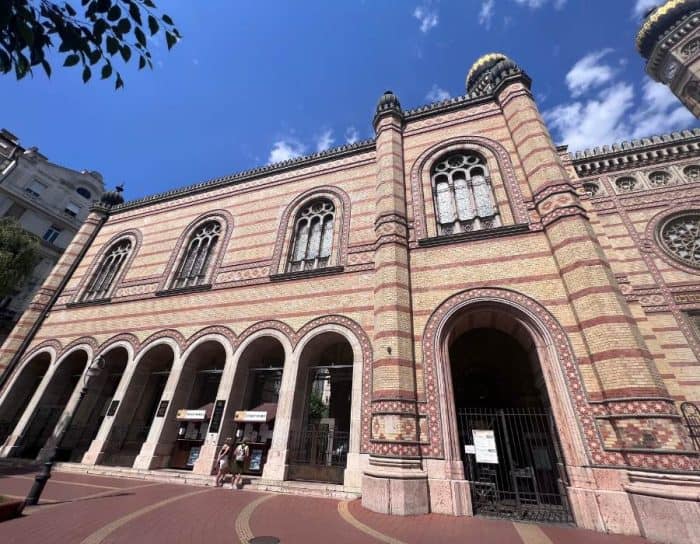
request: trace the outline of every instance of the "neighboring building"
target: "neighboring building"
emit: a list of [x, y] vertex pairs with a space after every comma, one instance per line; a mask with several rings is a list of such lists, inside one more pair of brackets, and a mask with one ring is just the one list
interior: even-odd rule
[[32, 273], [18, 288], [15, 294], [0, 299], [0, 344], [2, 342], [33, 297], [36, 290], [44, 281], [86, 218], [92, 202], [99, 199], [104, 191], [102, 177], [98, 172], [76, 171], [52, 163], [35, 148], [24, 149], [18, 142], [18, 138], [3, 128], [0, 132], [0, 217], [13, 217], [28, 231], [37, 235], [42, 241], [40, 249], [40, 259]]
[[[476, 61], [467, 78], [467, 95], [405, 112], [391, 91], [381, 96], [374, 119], [376, 138], [123, 204], [111, 193], [95, 207], [20, 323], [21, 330], [38, 329], [30, 338], [14, 332], [0, 351], [0, 365], [9, 367], [0, 407], [5, 430], [3, 456], [42, 457], [52, 450], [69, 413], [75, 414], [58, 454], [88, 467], [183, 468], [208, 478], [218, 449], [227, 436], [249, 440], [252, 454], [247, 470], [261, 475], [267, 488], [295, 486], [294, 480], [323, 481], [329, 493], [360, 493], [367, 509], [401, 515], [431, 511], [455, 515], [488, 514], [529, 520], [572, 521], [585, 528], [687, 543], [700, 533], [700, 453], [690, 434], [694, 403], [700, 402], [699, 321], [700, 299], [700, 131], [686, 131], [571, 155], [555, 147], [532, 98], [529, 78], [511, 59], [492, 53]], [[81, 377], [95, 361], [105, 366], [80, 402]], [[64, 289], [57, 293], [61, 276], [71, 277]]]
[[647, 62], [646, 71], [653, 79], [668, 86], [671, 90], [696, 117], [700, 117], [700, 0], [669, 0], [648, 13], [637, 35], [636, 41], [639, 52]]

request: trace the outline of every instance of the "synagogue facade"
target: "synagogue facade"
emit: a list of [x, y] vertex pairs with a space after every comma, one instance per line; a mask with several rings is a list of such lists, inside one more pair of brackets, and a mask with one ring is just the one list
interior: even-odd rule
[[[249, 443], [252, 453], [245, 470], [269, 483], [323, 482], [327, 489], [360, 494], [366, 509], [400, 515], [434, 512], [455, 515], [485, 514], [537, 521], [563, 521], [599, 531], [649, 536], [687, 543], [700, 531], [700, 453], [694, 426], [700, 391], [700, 131], [687, 131], [571, 154], [553, 144], [530, 91], [530, 78], [517, 64], [500, 53], [481, 57], [468, 73], [466, 95], [407, 111], [390, 91], [381, 96], [374, 118], [374, 139], [126, 203], [110, 192], [97, 204], [1, 350], [0, 364], [7, 369], [0, 402], [2, 456], [41, 459], [56, 447], [60, 459], [89, 467], [175, 468], [211, 475], [217, 451], [227, 438]], [[86, 380], [96, 365], [101, 372]], [[68, 414], [75, 414], [64, 434]]]

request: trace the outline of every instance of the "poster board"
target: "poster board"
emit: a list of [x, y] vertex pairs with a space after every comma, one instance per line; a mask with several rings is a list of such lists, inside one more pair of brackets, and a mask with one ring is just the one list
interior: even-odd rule
[[200, 454], [201, 448], [202, 447], [196, 446], [190, 449], [189, 455], [186, 464], [186, 466], [193, 466], [197, 460]]
[[473, 443], [476, 457], [476, 462], [479, 463], [498, 464], [498, 455], [496, 445], [494, 430], [472, 430]]
[[252, 472], [259, 472], [263, 469], [261, 468], [262, 463], [263, 449], [252, 449], [250, 455], [248, 466], [248, 470]]

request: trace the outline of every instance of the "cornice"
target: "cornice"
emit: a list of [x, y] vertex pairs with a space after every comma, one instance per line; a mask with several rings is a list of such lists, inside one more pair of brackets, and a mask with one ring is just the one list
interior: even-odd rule
[[624, 141], [618, 144], [608, 145], [580, 151], [570, 155], [574, 167], [579, 176], [585, 176], [649, 165], [682, 158], [697, 156], [700, 152], [700, 129], [693, 129], [647, 138], [637, 139], [630, 142]]

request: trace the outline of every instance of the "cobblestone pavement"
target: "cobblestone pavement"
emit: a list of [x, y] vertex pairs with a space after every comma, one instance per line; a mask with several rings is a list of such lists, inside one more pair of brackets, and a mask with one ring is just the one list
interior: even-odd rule
[[[42, 542], [54, 544], [143, 543], [247, 543], [252, 537], [275, 536], [284, 544], [329, 542], [335, 544], [366, 543], [407, 544], [411, 543], [546, 544], [632, 544], [649, 542], [641, 538], [604, 535], [567, 527], [528, 524], [481, 518], [431, 515], [403, 517], [381, 515], [363, 509], [359, 501], [343, 501], [161, 483], [133, 479], [93, 476], [55, 471], [46, 488], [40, 505], [26, 508], [23, 517], [0, 523], [0, 542], [21, 544]], [[3, 470], [0, 474], [0, 495], [24, 497], [33, 483], [33, 472]]]

